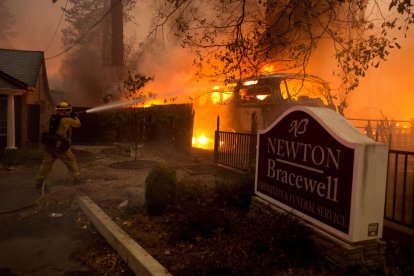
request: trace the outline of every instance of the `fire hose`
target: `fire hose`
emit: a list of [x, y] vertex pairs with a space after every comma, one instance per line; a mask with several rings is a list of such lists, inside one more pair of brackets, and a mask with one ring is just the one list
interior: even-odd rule
[[34, 201], [30, 203], [20, 207], [13, 209], [2, 211], [0, 211], [0, 215], [7, 214], [23, 210], [29, 208], [33, 206], [42, 199], [45, 193], [45, 189], [46, 181], [43, 181], [42, 185], [40, 189], [40, 196]]

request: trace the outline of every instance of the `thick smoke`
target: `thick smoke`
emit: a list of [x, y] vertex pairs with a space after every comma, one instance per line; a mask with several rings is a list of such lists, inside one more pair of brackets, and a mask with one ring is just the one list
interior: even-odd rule
[[354, 91], [350, 97], [349, 115], [353, 117], [364, 117], [381, 119], [383, 115], [389, 119], [404, 120], [411, 120], [414, 116], [414, 96], [413, 92], [414, 86], [413, 78], [414, 72], [414, 67], [410, 65], [410, 61], [414, 59], [414, 55], [413, 51], [414, 47], [414, 32], [411, 32], [407, 38], [400, 38], [401, 50], [393, 51], [389, 59], [385, 62], [377, 69], [372, 69], [361, 82], [360, 86]]
[[[402, 119], [408, 119], [413, 118], [414, 114], [411, 109], [414, 104], [414, 100], [412, 76], [414, 70], [409, 63], [412, 59], [412, 50], [414, 46], [413, 34], [411, 31], [407, 39], [398, 34], [402, 49], [393, 51], [387, 62], [381, 63], [380, 68], [370, 70], [365, 78], [361, 80], [360, 86], [349, 95], [349, 106], [345, 111], [346, 117], [363, 117], [378, 118], [382, 116], [381, 112], [389, 118]], [[187, 100], [190, 95], [193, 99], [198, 93], [202, 94], [212, 86], [208, 81], [204, 83], [197, 80], [194, 76], [194, 70], [192, 65], [193, 57], [185, 50], [181, 49], [178, 43], [172, 39], [162, 48], [156, 47], [152, 44], [148, 43], [141, 48], [142, 52], [152, 49], [149, 53], [145, 53], [134, 66], [129, 66], [127, 70], [135, 71], [156, 78], [146, 89], [157, 94], [161, 97], [180, 97]], [[107, 93], [116, 93], [118, 89], [118, 77], [109, 68], [102, 64], [99, 54], [85, 51], [80, 53], [79, 57], [68, 63], [62, 63], [62, 59], [73, 53], [75, 49], [63, 55], [46, 61], [47, 72], [51, 89], [64, 91], [73, 97], [77, 105], [87, 105], [92, 106], [102, 103], [102, 97]], [[49, 0], [7, 0], [6, 6], [14, 17], [15, 24], [13, 28], [14, 35], [8, 43], [0, 39], [0, 47], [27, 50], [46, 50], [62, 13], [61, 8], [65, 1], [57, 1], [56, 5]], [[317, 75], [328, 81], [333, 89], [333, 94], [337, 93], [338, 83], [337, 79], [332, 73], [336, 68], [333, 52], [321, 51], [315, 54], [307, 73]], [[128, 38], [135, 35], [140, 41], [144, 38], [151, 24], [148, 17], [153, 11], [150, 7], [155, 1], [139, 1], [135, 13], [135, 23], [125, 28], [125, 37], [124, 41], [129, 42]], [[49, 49], [44, 53], [47, 58], [65, 49], [60, 43], [61, 31], [67, 23], [63, 22]], [[135, 47], [139, 44], [137, 40]]]
[[61, 80], [59, 90], [64, 91], [70, 101], [76, 106], [91, 107], [103, 104], [105, 96], [110, 95], [117, 97], [119, 94], [118, 85], [121, 81], [121, 77], [113, 67], [103, 64], [100, 53], [92, 49], [82, 48], [75, 53], [71, 58], [63, 62], [60, 73]]
[[[179, 46], [179, 41], [173, 37], [165, 37], [162, 42], [149, 38], [139, 44], [139, 36], [141, 41], [146, 37], [146, 30], [141, 28], [137, 34], [137, 25], [132, 29], [130, 25], [124, 27], [125, 68], [122, 72], [104, 64], [102, 56], [106, 56], [101, 41], [102, 35], [97, 37], [96, 42], [84, 46], [66, 56], [66, 61], [62, 63], [60, 75], [61, 80], [59, 90], [63, 90], [68, 94], [75, 105], [94, 106], [102, 103], [103, 98], [110, 95], [115, 98], [122, 97], [122, 83], [126, 78], [128, 71], [133, 75], [138, 73], [149, 77], [153, 77], [154, 81], [149, 82], [142, 92], [154, 94], [159, 98], [169, 100], [173, 99], [177, 102], [189, 102], [191, 95], [196, 94], [205, 84], [195, 78], [192, 64], [193, 58], [189, 52]], [[135, 12], [135, 17], [142, 13], [151, 14], [151, 3], [138, 3]], [[106, 30], [101, 28], [100, 33]]]
[[148, 86], [145, 90], [155, 93], [159, 98], [177, 98], [178, 101], [183, 102], [189, 101], [190, 97], [194, 97], [199, 93], [211, 86], [208, 80], [197, 79], [194, 68], [192, 65], [193, 59], [190, 53], [186, 50], [180, 47], [174, 45], [158, 47], [154, 45], [153, 46], [143, 50], [144, 54], [138, 62], [137, 71], [147, 76], [154, 76], [154, 81], [148, 84]]

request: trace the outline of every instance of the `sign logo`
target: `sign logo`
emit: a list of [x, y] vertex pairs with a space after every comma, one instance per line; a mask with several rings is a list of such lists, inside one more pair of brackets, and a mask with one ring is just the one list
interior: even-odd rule
[[290, 125], [291, 127], [292, 128], [288, 131], [291, 132], [293, 131], [294, 136], [297, 137], [299, 137], [297, 136], [306, 132], [306, 128], [309, 122], [309, 120], [307, 119], [302, 119], [298, 124], [298, 120], [293, 120]]

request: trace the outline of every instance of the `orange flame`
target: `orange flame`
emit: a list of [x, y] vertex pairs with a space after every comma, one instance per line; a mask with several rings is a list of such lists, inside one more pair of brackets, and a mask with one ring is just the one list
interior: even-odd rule
[[214, 143], [214, 139], [206, 137], [204, 133], [201, 133], [200, 136], [192, 138], [192, 146], [197, 148], [210, 149], [211, 149]]

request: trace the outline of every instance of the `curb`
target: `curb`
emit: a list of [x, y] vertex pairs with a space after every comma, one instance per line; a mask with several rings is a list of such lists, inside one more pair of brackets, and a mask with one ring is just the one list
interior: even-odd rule
[[86, 195], [78, 195], [76, 198], [82, 210], [89, 218], [100, 233], [106, 240], [118, 253], [136, 275], [171, 275], [167, 270], [144, 249], [114, 222], [113, 222], [109, 216]]

